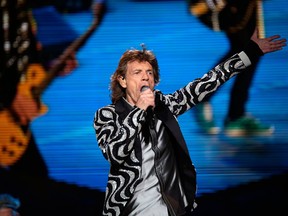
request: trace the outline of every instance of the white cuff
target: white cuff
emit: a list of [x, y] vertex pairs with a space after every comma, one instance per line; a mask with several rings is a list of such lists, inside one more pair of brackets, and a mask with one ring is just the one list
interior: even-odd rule
[[251, 61], [250, 60], [246, 53], [243, 51], [238, 54], [240, 58], [243, 62], [246, 67], [250, 66], [251, 65]]

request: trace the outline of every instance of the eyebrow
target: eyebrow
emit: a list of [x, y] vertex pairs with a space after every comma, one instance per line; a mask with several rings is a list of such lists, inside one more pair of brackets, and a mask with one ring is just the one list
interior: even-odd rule
[[137, 68], [132, 70], [133, 72], [146, 71], [146, 72], [149, 71], [153, 71], [153, 69], [149, 69], [145, 70]]

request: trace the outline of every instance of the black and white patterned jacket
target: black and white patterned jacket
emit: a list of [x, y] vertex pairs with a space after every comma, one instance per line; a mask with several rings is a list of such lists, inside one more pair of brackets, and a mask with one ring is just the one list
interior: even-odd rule
[[[136, 106], [132, 107], [122, 98], [116, 104], [112, 104], [99, 109], [95, 114], [94, 121], [94, 126], [99, 146], [104, 156], [110, 163], [110, 171], [107, 184], [103, 215], [120, 216], [126, 204], [132, 196], [135, 189], [141, 180], [141, 162], [142, 158], [141, 151], [141, 144], [138, 136], [145, 121], [146, 112]], [[174, 148], [177, 160], [177, 164], [181, 164], [179, 171], [184, 190], [190, 209], [193, 209], [196, 190], [196, 172], [193, 164], [190, 158], [186, 144], [177, 121], [177, 116], [182, 114], [201, 101], [205, 96], [214, 91], [233, 76], [238, 73], [242, 72], [251, 62], [255, 56], [263, 54], [256, 43], [251, 43], [248, 50], [235, 55], [217, 66], [202, 77], [191, 82], [187, 85], [171, 94], [164, 95], [161, 91], [155, 90], [155, 113], [158, 119], [162, 121], [168, 129], [175, 144]]]

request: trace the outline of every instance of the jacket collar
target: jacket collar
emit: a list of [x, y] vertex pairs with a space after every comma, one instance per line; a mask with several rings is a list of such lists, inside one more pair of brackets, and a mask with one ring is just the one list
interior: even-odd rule
[[123, 97], [121, 99], [116, 102], [115, 106], [115, 110], [118, 115], [119, 115], [121, 120], [123, 121], [129, 113], [133, 108]]
[[[154, 110], [157, 117], [164, 123], [171, 133], [175, 138], [175, 139], [179, 144], [188, 156], [189, 152], [184, 138], [178, 123], [173, 115], [170, 111], [168, 107], [160, 100], [160, 95], [163, 93], [158, 92], [157, 91], [155, 100], [156, 102], [156, 106]], [[120, 100], [116, 102], [115, 106], [115, 110], [118, 115], [119, 115], [122, 122], [133, 108], [124, 98], [121, 98]]]

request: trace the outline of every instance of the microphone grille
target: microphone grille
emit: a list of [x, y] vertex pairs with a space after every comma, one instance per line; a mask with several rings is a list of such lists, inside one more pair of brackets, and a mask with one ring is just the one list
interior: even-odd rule
[[150, 87], [146, 86], [142, 86], [141, 91], [142, 92], [148, 89]]

